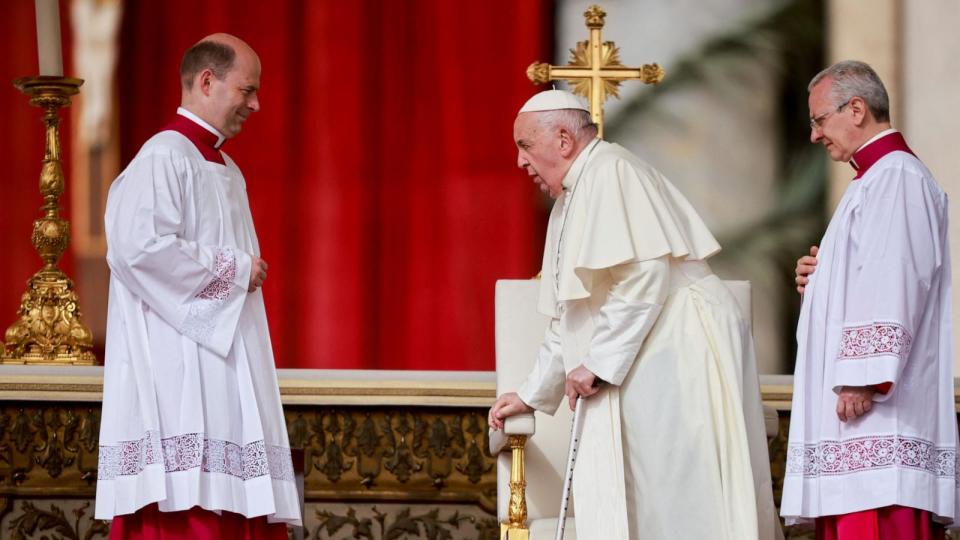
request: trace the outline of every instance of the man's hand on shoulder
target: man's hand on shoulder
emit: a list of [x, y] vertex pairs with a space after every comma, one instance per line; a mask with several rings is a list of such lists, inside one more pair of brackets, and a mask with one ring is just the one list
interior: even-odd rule
[[841, 422], [846, 422], [864, 415], [872, 409], [873, 398], [875, 391], [872, 387], [850, 386], [843, 386], [839, 392], [836, 409], [838, 417]]
[[523, 402], [517, 393], [513, 392], [501, 394], [488, 413], [488, 425], [495, 431], [503, 429], [505, 418], [519, 414], [533, 412], [533, 408]]
[[261, 288], [267, 276], [267, 270], [268, 266], [266, 262], [258, 256], [252, 255], [252, 260], [250, 278], [250, 282], [248, 288], [248, 292], [254, 292], [257, 288]]
[[796, 282], [798, 293], [803, 294], [805, 287], [809, 281], [809, 275], [815, 271], [817, 260], [818, 246], [810, 246], [809, 255], [802, 256], [797, 262], [795, 282]]
[[565, 393], [568, 398], [570, 409], [575, 411], [577, 396], [586, 398], [598, 392], [599, 388], [596, 375], [590, 371], [581, 364], [567, 374], [565, 385]]

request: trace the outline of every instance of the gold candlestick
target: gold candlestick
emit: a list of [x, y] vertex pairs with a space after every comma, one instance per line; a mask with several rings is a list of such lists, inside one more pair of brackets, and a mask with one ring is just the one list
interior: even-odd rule
[[83, 81], [75, 78], [48, 76], [17, 78], [13, 85], [29, 97], [31, 105], [44, 109], [45, 139], [45, 151], [39, 185], [44, 202], [41, 208], [43, 216], [34, 221], [32, 242], [44, 263], [43, 267], [29, 279], [27, 290], [22, 297], [17, 320], [6, 330], [4, 347], [0, 355], [0, 364], [53, 364], [94, 365], [96, 361], [91, 349], [93, 345], [92, 333], [81, 321], [81, 314], [73, 283], [57, 265], [69, 242], [70, 232], [69, 222], [60, 217], [59, 199], [64, 190], [64, 176], [60, 158], [59, 109], [70, 105], [72, 96], [78, 93]]

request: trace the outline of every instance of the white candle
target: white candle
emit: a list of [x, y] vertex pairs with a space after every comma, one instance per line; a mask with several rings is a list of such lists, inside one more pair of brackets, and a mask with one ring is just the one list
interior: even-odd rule
[[39, 69], [39, 75], [63, 77], [63, 72], [59, 8], [59, 0], [35, 0]]

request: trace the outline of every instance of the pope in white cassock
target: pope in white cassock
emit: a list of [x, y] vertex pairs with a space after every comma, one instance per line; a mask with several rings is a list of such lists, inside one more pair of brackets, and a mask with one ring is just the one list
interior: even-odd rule
[[812, 143], [822, 143], [832, 160], [851, 163], [857, 173], [841, 199], [818, 248], [798, 261], [796, 284], [804, 296], [797, 329], [797, 357], [786, 472], [781, 509], [788, 524], [815, 521], [818, 540], [895, 539], [944, 539], [944, 525], [956, 526], [960, 502], [957, 461], [958, 432], [954, 396], [948, 208], [947, 196], [921, 161], [913, 153], [900, 133], [891, 128], [887, 92], [877, 74], [863, 62], [843, 61], [824, 70], [808, 85]]
[[539, 310], [552, 318], [535, 367], [517, 393], [502, 394], [490, 411], [490, 427], [500, 430], [506, 417], [535, 409], [552, 415], [566, 394], [572, 407], [578, 394], [585, 397], [583, 432], [572, 486], [578, 539], [619, 539], [668, 540], [703, 538], [735, 540], [770, 539], [780, 535], [773, 502], [760, 395], [751, 335], [732, 295], [704, 261], [721, 249], [690, 204], [659, 172], [618, 145], [599, 140], [585, 103], [566, 91], [551, 90], [534, 95], [521, 109], [513, 126], [519, 164], [556, 202], [551, 213], [544, 251]]
[[111, 538], [287, 538], [285, 523], [300, 524], [301, 516], [261, 290], [266, 275], [249, 209], [243, 176], [233, 161], [219, 149], [225, 139], [236, 136], [248, 115], [258, 110], [260, 63], [252, 49], [236, 37], [215, 33], [187, 50], [181, 66], [182, 105], [173, 121], [145, 144], [110, 188], [105, 219], [111, 272], [96, 507], [96, 518], [112, 520]]

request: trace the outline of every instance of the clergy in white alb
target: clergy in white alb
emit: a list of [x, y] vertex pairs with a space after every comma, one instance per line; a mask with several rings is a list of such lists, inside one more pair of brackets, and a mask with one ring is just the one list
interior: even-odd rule
[[[242, 40], [219, 34], [200, 42], [185, 55], [184, 105], [167, 128], [148, 140], [110, 188], [105, 219], [111, 273], [96, 509], [96, 519], [114, 519], [114, 529], [134, 530], [142, 525], [123, 524], [150, 504], [154, 517], [187, 516], [190, 509], [263, 520], [280, 525], [242, 534], [253, 537], [286, 538], [286, 525], [302, 521], [260, 284], [265, 276], [241, 171], [220, 148], [225, 139], [236, 135], [247, 115], [258, 110], [259, 61]], [[225, 45], [233, 59], [222, 74], [216, 60]], [[187, 60], [201, 65], [191, 70]]]
[[[585, 396], [583, 430], [572, 484], [577, 538], [646, 539], [710, 538], [740, 540], [777, 538], [779, 530], [773, 502], [758, 381], [750, 332], [732, 295], [704, 261], [721, 249], [688, 201], [659, 172], [618, 145], [599, 140], [585, 105], [570, 93], [554, 90], [535, 95], [520, 111], [513, 131], [519, 149], [518, 164], [556, 201], [550, 217], [544, 250], [539, 310], [552, 318], [534, 369], [516, 394], [503, 394], [491, 410], [490, 425], [497, 430], [506, 416], [533, 409], [552, 414], [564, 397]], [[605, 382], [593, 389], [595, 378]]]
[[797, 356], [786, 471], [781, 510], [788, 524], [816, 520], [819, 539], [875, 538], [870, 531], [879, 531], [879, 539], [908, 525], [911, 539], [943, 538], [942, 524], [954, 524], [958, 509], [957, 432], [952, 361], [951, 289], [947, 197], [923, 163], [914, 155], [899, 132], [890, 128], [888, 101], [881, 81], [867, 64], [845, 61], [830, 67], [810, 82], [811, 140], [824, 144], [832, 159], [850, 162], [856, 170], [813, 257], [800, 260], [816, 267], [812, 274], [798, 268], [797, 281], [804, 295], [797, 330]]

